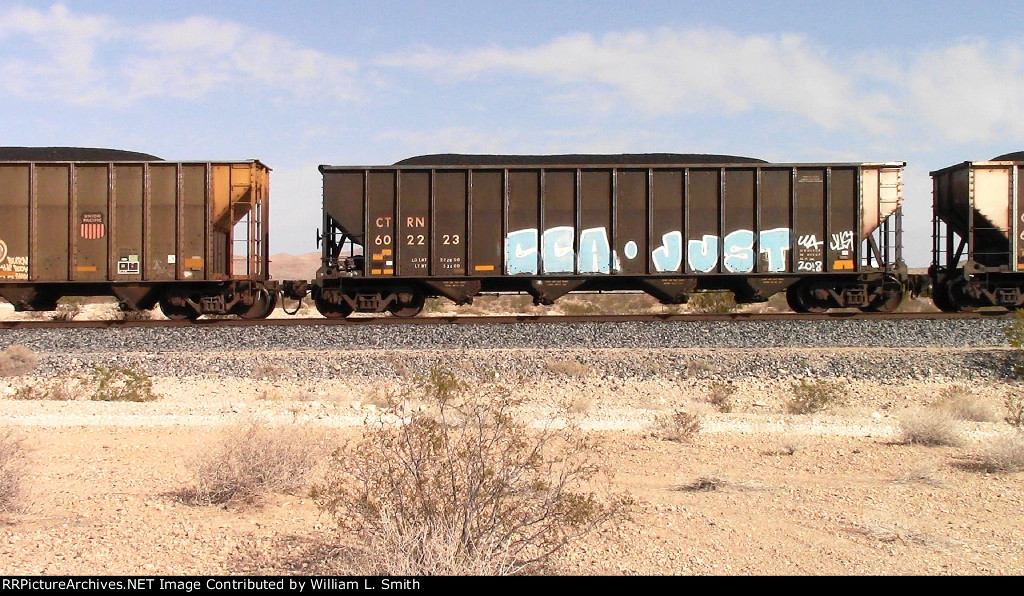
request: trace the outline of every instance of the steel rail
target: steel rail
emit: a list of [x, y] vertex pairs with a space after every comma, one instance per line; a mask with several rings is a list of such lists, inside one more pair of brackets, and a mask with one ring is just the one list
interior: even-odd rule
[[145, 327], [196, 327], [307, 326], [441, 325], [474, 325], [527, 323], [543, 324], [642, 322], [770, 321], [907, 320], [935, 320], [1005, 318], [1014, 316], [1014, 311], [981, 311], [956, 313], [934, 312], [899, 313], [870, 313], [845, 311], [825, 313], [741, 313], [707, 314], [536, 315], [526, 314], [504, 315], [429, 315], [410, 318], [401, 318], [388, 315], [378, 316], [356, 315], [340, 319], [297, 317], [249, 320], [233, 318], [201, 318], [195, 321], [179, 320], [83, 320], [79, 321], [33, 320], [16, 320], [0, 321], [0, 329], [94, 328]]

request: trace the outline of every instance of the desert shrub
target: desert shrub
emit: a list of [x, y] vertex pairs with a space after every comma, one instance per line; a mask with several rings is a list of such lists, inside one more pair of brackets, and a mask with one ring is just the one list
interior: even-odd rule
[[115, 401], [146, 402], [155, 400], [158, 396], [154, 393], [152, 381], [146, 372], [126, 367], [102, 367], [96, 366], [92, 372], [91, 389], [90, 399], [94, 401]]
[[986, 446], [980, 457], [980, 462], [987, 471], [1009, 472], [1016, 472], [1024, 470], [1024, 433], [1016, 432], [1001, 435]]
[[24, 450], [21, 438], [15, 435], [10, 428], [0, 428], [0, 511], [5, 512], [17, 511], [21, 509], [22, 502], [22, 481], [24, 474]]
[[289, 369], [285, 366], [276, 362], [260, 363], [254, 366], [250, 374], [251, 378], [261, 380], [277, 380], [289, 375]]
[[383, 418], [358, 441], [335, 454], [327, 479], [313, 491], [322, 509], [334, 516], [340, 526], [352, 529], [363, 541], [365, 556], [358, 562], [359, 572], [380, 575], [422, 575], [511, 574], [533, 571], [572, 541], [623, 515], [629, 500], [617, 496], [607, 500], [581, 487], [595, 480], [599, 470], [589, 459], [594, 446], [571, 428], [531, 430], [515, 420], [511, 412], [518, 402], [501, 386], [468, 385], [447, 371], [431, 370], [407, 399], [415, 398], [430, 405], [421, 409], [397, 406], [390, 414], [405, 413], [396, 426]]
[[82, 312], [85, 303], [84, 299], [72, 298], [70, 299], [62, 299], [53, 313], [52, 318], [58, 321], [71, 321]]
[[705, 292], [695, 292], [690, 295], [687, 303], [691, 312], [711, 314], [727, 314], [735, 311], [738, 307], [733, 294], [731, 291], [707, 291]]
[[591, 368], [586, 365], [574, 360], [559, 360], [549, 359], [544, 362], [545, 368], [549, 371], [558, 375], [580, 378], [590, 376], [591, 372]]
[[446, 312], [449, 305], [454, 303], [446, 298], [432, 297], [426, 299], [424, 305], [422, 312], [424, 314], [433, 314]]
[[46, 380], [40, 380], [17, 388], [11, 399], [22, 400], [37, 400], [70, 401], [77, 399], [77, 393], [67, 379], [50, 379]]
[[989, 422], [997, 420], [998, 416], [994, 406], [990, 403], [976, 396], [966, 386], [956, 385], [941, 389], [937, 407], [949, 411], [957, 419], [984, 422]]
[[702, 476], [689, 483], [673, 487], [673, 490], [688, 492], [714, 492], [722, 489], [728, 484], [727, 480], [718, 476]]
[[1008, 415], [1003, 419], [1010, 425], [1018, 429], [1024, 429], [1024, 396], [1017, 394], [1009, 394], [1005, 400], [1005, 404]]
[[1024, 310], [1019, 309], [1015, 313], [1014, 317], [1006, 326], [1004, 331], [1008, 342], [1013, 348], [1016, 348], [1011, 356], [1011, 361], [1013, 368], [1013, 373], [1019, 378], [1024, 376]]
[[715, 382], [708, 388], [707, 399], [708, 403], [715, 407], [719, 412], [726, 413], [732, 412], [734, 408], [732, 397], [736, 390], [734, 386], [730, 384], [721, 382]]
[[841, 387], [839, 383], [818, 379], [811, 379], [803, 378], [791, 385], [793, 395], [785, 405], [786, 411], [791, 414], [808, 414], [818, 412], [839, 401]]
[[806, 435], [789, 432], [779, 437], [778, 443], [779, 445], [779, 453], [786, 455], [794, 455], [799, 451], [805, 449], [809, 442], [809, 440]]
[[901, 417], [900, 425], [902, 441], [906, 443], [933, 446], [958, 446], [962, 441], [956, 419], [947, 411], [933, 407], [910, 410]]
[[222, 437], [213, 447], [190, 463], [196, 478], [196, 486], [183, 492], [184, 500], [192, 504], [256, 503], [270, 493], [290, 493], [305, 487], [315, 466], [321, 455], [320, 443], [305, 430], [295, 426], [273, 427], [260, 420], [250, 420], [225, 429]]
[[581, 395], [574, 398], [567, 408], [569, 413], [580, 415], [589, 415], [597, 409], [597, 402], [591, 395]]
[[590, 300], [572, 297], [570, 298], [564, 298], [558, 301], [559, 308], [567, 315], [587, 315], [600, 313], [603, 310], [596, 304]]
[[699, 413], [688, 411], [684, 409], [678, 409], [669, 415], [659, 418], [656, 423], [655, 435], [663, 439], [675, 442], [687, 442], [693, 439], [701, 429], [702, 423], [702, 417]]
[[38, 366], [39, 360], [37, 356], [27, 347], [17, 344], [12, 344], [0, 352], [0, 377], [15, 376], [25, 375], [31, 372]]
[[152, 311], [148, 310], [125, 310], [118, 308], [113, 311], [114, 316], [114, 320], [127, 321], [137, 321], [152, 320]]

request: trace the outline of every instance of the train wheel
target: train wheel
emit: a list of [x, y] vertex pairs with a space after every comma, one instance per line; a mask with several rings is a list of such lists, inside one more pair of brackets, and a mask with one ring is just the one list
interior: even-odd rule
[[888, 313], [895, 312], [903, 301], [903, 287], [898, 281], [892, 280], [888, 280], [884, 282], [881, 294], [867, 306], [860, 308], [865, 312], [877, 312]]
[[265, 289], [258, 290], [258, 296], [251, 306], [237, 314], [241, 319], [263, 319], [270, 315], [276, 307], [278, 297], [276, 292], [272, 293]]
[[199, 318], [200, 314], [188, 305], [182, 306], [172, 304], [167, 298], [161, 298], [159, 302], [160, 309], [164, 316], [171, 320], [195, 320]]
[[317, 297], [314, 302], [317, 309], [325, 318], [332, 319], [339, 319], [348, 317], [353, 311], [351, 307], [346, 301], [339, 304], [327, 301]]
[[425, 304], [425, 295], [414, 292], [412, 293], [403, 293], [399, 296], [408, 300], [401, 302], [394, 302], [387, 308], [392, 315], [402, 318], [409, 318], [414, 317], [421, 313]]
[[970, 312], [976, 310], [977, 306], [971, 303], [971, 298], [965, 293], [964, 289], [967, 283], [965, 279], [955, 279], [947, 285], [947, 293], [951, 304], [956, 310], [953, 312]]
[[958, 312], [959, 310], [952, 302], [948, 293], [948, 286], [945, 284], [939, 284], [933, 287], [932, 296], [933, 303], [943, 312]]
[[803, 285], [798, 283], [789, 287], [786, 292], [787, 303], [793, 311], [800, 313], [823, 313], [827, 311], [828, 307], [824, 302], [813, 298]]

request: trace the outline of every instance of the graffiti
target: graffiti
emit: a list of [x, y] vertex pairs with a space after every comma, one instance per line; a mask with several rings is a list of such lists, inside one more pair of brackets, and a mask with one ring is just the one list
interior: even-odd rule
[[29, 260], [27, 256], [12, 256], [5, 253], [5, 259], [0, 264], [0, 279], [7, 278], [11, 278], [19, 280], [28, 280], [28, 266]]
[[[506, 237], [505, 248], [506, 271], [509, 275], [546, 273], [588, 273], [608, 274], [621, 270], [621, 261], [618, 253], [611, 248], [607, 231], [604, 227], [585, 229], [579, 233], [578, 248], [574, 244], [576, 233], [572, 226], [558, 226], [540, 233], [536, 228], [530, 228], [509, 232]], [[726, 271], [736, 273], [753, 273], [758, 255], [763, 255], [769, 272], [781, 272], [787, 270], [787, 254], [790, 249], [791, 233], [790, 228], [775, 228], [757, 233], [744, 229], [736, 230], [720, 238], [715, 235], [704, 235], [699, 239], [689, 240], [686, 244], [686, 263], [691, 271], [708, 273], [717, 269], [720, 259]], [[684, 238], [679, 230], [662, 235], [662, 244], [651, 251], [651, 260], [657, 272], [681, 272], [684, 255]], [[631, 261], [639, 256], [639, 248], [634, 240], [623, 244], [622, 256]]]
[[662, 239], [663, 245], [652, 252], [652, 259], [656, 270], [660, 272], [670, 272], [679, 271], [682, 263], [682, 233], [678, 231], [674, 231], [663, 235]]
[[809, 235], [802, 235], [798, 237], [797, 245], [804, 248], [813, 249], [820, 249], [824, 242], [825, 241], [818, 241], [815, 234]]
[[847, 251], [853, 249], [854, 241], [854, 236], [852, 231], [846, 231], [838, 233], [833, 233], [831, 236], [831, 241], [829, 247], [832, 250], [837, 250]]
[[[538, 263], [545, 273], [596, 273], [607, 274], [619, 269], [619, 257], [611, 250], [606, 228], [587, 228], [580, 233], [578, 249], [574, 250], [575, 229], [569, 226], [559, 226], [547, 230], [538, 238], [538, 229], [530, 228], [511, 232], [507, 235], [505, 248], [506, 262], [506, 270], [509, 275], [526, 274], [538, 274]], [[636, 251], [634, 243], [634, 257]]]
[[[756, 255], [760, 254], [765, 256], [769, 272], [777, 272], [786, 271], [786, 253], [790, 247], [790, 231], [787, 227], [762, 231], [758, 236], [751, 230], [742, 229], [733, 231], [721, 239], [717, 235], [703, 235], [701, 239], [687, 242], [687, 263], [691, 271], [708, 273], [717, 268], [721, 253], [723, 266], [727, 271], [735, 273], [748, 273], [754, 271]], [[663, 236], [663, 246], [655, 250], [652, 255], [656, 270], [660, 272], [679, 272], [682, 256], [682, 233], [674, 232]], [[755, 237], [757, 241], [757, 248], [755, 251]], [[718, 248], [721, 240], [721, 252]]]

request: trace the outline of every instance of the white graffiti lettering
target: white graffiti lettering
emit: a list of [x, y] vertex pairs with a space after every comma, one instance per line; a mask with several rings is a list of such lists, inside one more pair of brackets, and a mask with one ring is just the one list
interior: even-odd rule
[[838, 233], [833, 233], [831, 236], [831, 240], [829, 248], [833, 250], [852, 250], [854, 243], [854, 236], [853, 231], [845, 231]]

